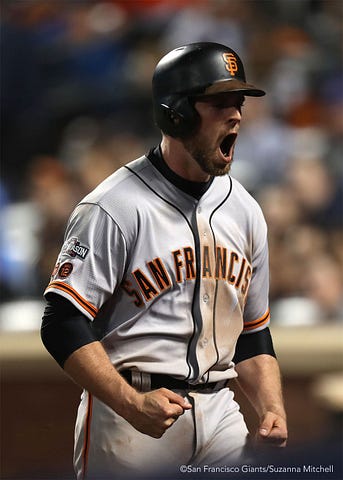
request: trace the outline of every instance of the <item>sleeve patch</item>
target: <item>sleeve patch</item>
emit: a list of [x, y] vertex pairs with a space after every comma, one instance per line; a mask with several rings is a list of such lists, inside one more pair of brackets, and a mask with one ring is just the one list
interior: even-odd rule
[[89, 247], [80, 244], [80, 243], [77, 237], [72, 237], [65, 242], [62, 248], [62, 249], [61, 253], [69, 256], [73, 258], [77, 257], [83, 260], [85, 259], [89, 251]]

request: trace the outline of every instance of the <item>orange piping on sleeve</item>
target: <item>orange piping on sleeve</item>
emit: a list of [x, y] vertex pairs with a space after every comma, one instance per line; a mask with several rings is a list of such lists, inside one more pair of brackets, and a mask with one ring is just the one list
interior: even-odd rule
[[85, 299], [74, 289], [70, 286], [62, 282], [54, 281], [48, 285], [46, 291], [51, 288], [57, 289], [62, 291], [68, 294], [69, 295], [84, 309], [94, 318], [99, 310]]
[[263, 325], [267, 324], [270, 319], [270, 312], [269, 307], [265, 314], [261, 317], [257, 319], [250, 322], [247, 322], [245, 323], [243, 331], [247, 332], [248, 331], [256, 329], [263, 326]]

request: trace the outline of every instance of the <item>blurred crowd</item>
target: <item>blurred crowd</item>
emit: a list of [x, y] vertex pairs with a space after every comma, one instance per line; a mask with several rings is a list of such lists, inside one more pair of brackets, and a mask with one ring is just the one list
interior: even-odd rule
[[170, 49], [194, 41], [213, 41], [230, 45], [243, 59], [248, 80], [266, 90], [268, 95], [262, 99], [247, 98], [232, 173], [261, 203], [269, 228], [271, 282], [270, 299], [274, 322], [284, 325], [305, 325], [343, 321], [343, 171], [342, 164], [343, 104], [342, 49], [343, 5], [340, 0], [116, 0], [109, 1], [3, 0], [1, 16], [1, 154], [2, 162], [0, 190], [0, 281], [2, 306], [26, 300], [41, 300], [61, 245], [67, 219], [76, 203], [103, 179], [123, 164], [145, 153], [160, 141], [160, 133], [153, 123], [151, 100], [151, 77], [155, 64]]

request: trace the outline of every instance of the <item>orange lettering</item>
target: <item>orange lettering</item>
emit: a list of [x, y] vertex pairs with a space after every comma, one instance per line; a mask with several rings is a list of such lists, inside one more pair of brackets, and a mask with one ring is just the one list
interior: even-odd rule
[[235, 75], [238, 70], [237, 60], [233, 53], [224, 53], [223, 56], [224, 61], [226, 65], [225, 65], [227, 70], [229, 71], [231, 76], [235, 76]]

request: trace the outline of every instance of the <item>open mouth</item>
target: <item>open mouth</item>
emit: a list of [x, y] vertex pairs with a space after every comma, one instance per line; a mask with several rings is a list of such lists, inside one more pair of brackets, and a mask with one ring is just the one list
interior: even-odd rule
[[228, 134], [221, 143], [220, 145], [220, 149], [224, 157], [229, 157], [231, 153], [232, 149], [233, 146], [237, 137], [237, 134], [233, 133], [232, 134]]

